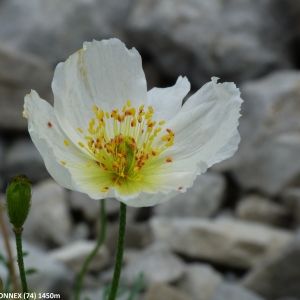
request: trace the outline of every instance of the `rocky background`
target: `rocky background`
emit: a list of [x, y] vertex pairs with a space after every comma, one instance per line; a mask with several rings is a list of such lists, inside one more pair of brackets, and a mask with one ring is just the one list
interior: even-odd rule
[[[129, 287], [141, 271], [145, 274], [146, 288], [139, 298], [150, 300], [300, 300], [300, 173], [300, 0], [258, 0], [110, 0], [0, 0], [0, 188], [3, 205], [6, 184], [13, 175], [24, 173], [34, 182], [32, 207], [24, 232], [24, 249], [30, 253], [25, 259], [26, 268], [36, 268], [39, 273], [28, 276], [30, 290], [60, 294], [62, 299], [71, 299], [76, 276], [84, 259], [93, 247], [99, 230], [99, 203], [81, 194], [64, 189], [51, 179], [44, 166], [42, 159], [29, 138], [26, 120], [21, 117], [24, 95], [35, 89], [44, 98], [52, 102], [51, 82], [56, 64], [67, 59], [70, 54], [81, 48], [84, 41], [114, 37], [121, 39], [129, 47], [135, 46], [142, 55], [149, 89], [155, 86], [164, 87], [173, 85], [179, 75], [186, 75], [192, 83], [193, 93], [214, 76], [218, 76], [223, 81], [234, 81], [240, 88], [244, 101], [239, 129], [242, 139], [240, 146], [234, 157], [215, 166], [197, 179], [193, 187], [183, 194], [166, 203], [151, 208], [129, 209], [126, 244], [122, 282]], [[92, 300], [101, 299], [104, 286], [111, 280], [118, 225], [118, 202], [110, 198], [107, 202], [108, 229], [106, 242], [91, 265], [84, 283], [84, 294]], [[7, 278], [6, 269], [0, 264], [0, 277]], [[4, 243], [0, 238], [0, 253], [5, 255]]]

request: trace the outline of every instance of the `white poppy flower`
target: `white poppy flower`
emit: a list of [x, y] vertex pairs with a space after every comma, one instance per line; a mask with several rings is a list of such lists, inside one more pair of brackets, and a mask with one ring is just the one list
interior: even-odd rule
[[128, 50], [122, 42], [116, 39], [86, 42], [82, 49], [70, 56], [66, 62], [58, 64], [52, 84], [54, 96], [54, 108], [39, 97], [35, 90], [26, 96], [23, 115], [28, 119], [28, 127], [31, 138], [44, 159], [47, 170], [58, 183], [67, 188], [85, 193], [94, 199], [113, 197], [130, 206], [151, 206], [168, 200], [192, 186], [195, 177], [214, 164], [232, 156], [237, 149], [240, 138], [237, 130], [240, 106], [242, 102], [239, 91], [233, 83], [217, 83], [217, 78], [206, 84], [182, 105], [182, 101], [190, 89], [190, 84], [186, 77], [179, 77], [175, 85], [168, 88], [154, 88], [148, 92], [140, 55], [135, 48]]

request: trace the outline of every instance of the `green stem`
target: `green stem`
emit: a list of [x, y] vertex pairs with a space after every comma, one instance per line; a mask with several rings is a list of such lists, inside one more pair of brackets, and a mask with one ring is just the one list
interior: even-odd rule
[[117, 248], [116, 259], [113, 278], [110, 293], [108, 300], [115, 300], [118, 288], [121, 271], [123, 258], [124, 245], [125, 241], [126, 220], [126, 210], [127, 208], [125, 204], [121, 202], [120, 205], [119, 229], [118, 244]]
[[84, 277], [86, 273], [88, 267], [90, 263], [97, 253], [99, 249], [103, 243], [105, 239], [106, 231], [106, 217], [105, 204], [105, 200], [103, 199], [99, 201], [101, 202], [100, 209], [99, 214], [100, 212], [101, 225], [101, 229], [100, 233], [99, 238], [95, 247], [85, 261], [79, 274], [75, 290], [75, 300], [79, 300], [80, 298], [80, 294]]
[[22, 235], [23, 227], [13, 227], [13, 230], [15, 234], [16, 242], [17, 254], [19, 270], [23, 293], [28, 293], [28, 289], [27, 284], [25, 272], [23, 257], [22, 242]]

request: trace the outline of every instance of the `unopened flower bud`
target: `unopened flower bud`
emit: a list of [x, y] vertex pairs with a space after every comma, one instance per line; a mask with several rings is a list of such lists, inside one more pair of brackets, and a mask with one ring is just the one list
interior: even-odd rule
[[6, 196], [7, 210], [10, 221], [15, 227], [22, 227], [26, 220], [30, 209], [32, 192], [31, 191], [31, 182], [25, 175], [21, 174], [12, 178], [7, 188], [6, 192]]

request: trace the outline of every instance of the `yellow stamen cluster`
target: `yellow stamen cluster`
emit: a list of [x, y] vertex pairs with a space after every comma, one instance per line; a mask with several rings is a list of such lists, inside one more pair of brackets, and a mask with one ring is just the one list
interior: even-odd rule
[[[93, 108], [95, 116], [91, 120], [87, 129], [89, 135], [85, 135], [84, 130], [78, 127], [77, 130], [83, 135], [83, 139], [77, 143], [79, 146], [85, 149], [92, 158], [92, 162], [87, 163], [86, 167], [98, 167], [111, 174], [112, 186], [121, 185], [124, 180], [128, 180], [141, 181], [143, 177], [143, 172], [159, 154], [167, 148], [173, 145], [175, 136], [171, 129], [166, 129], [167, 134], [161, 137], [159, 143], [155, 139], [162, 128], [159, 126], [165, 124], [165, 121], [156, 122], [151, 119], [154, 113], [153, 107], [149, 106], [146, 112], [142, 104], [138, 110], [132, 106], [128, 99], [120, 112], [118, 108], [107, 113], [95, 106]], [[106, 186], [101, 189], [102, 192], [107, 192], [110, 188]], [[165, 162], [173, 162], [172, 158], [168, 157]], [[65, 145], [70, 146], [69, 142], [65, 140]], [[153, 144], [157, 145], [154, 148]]]

